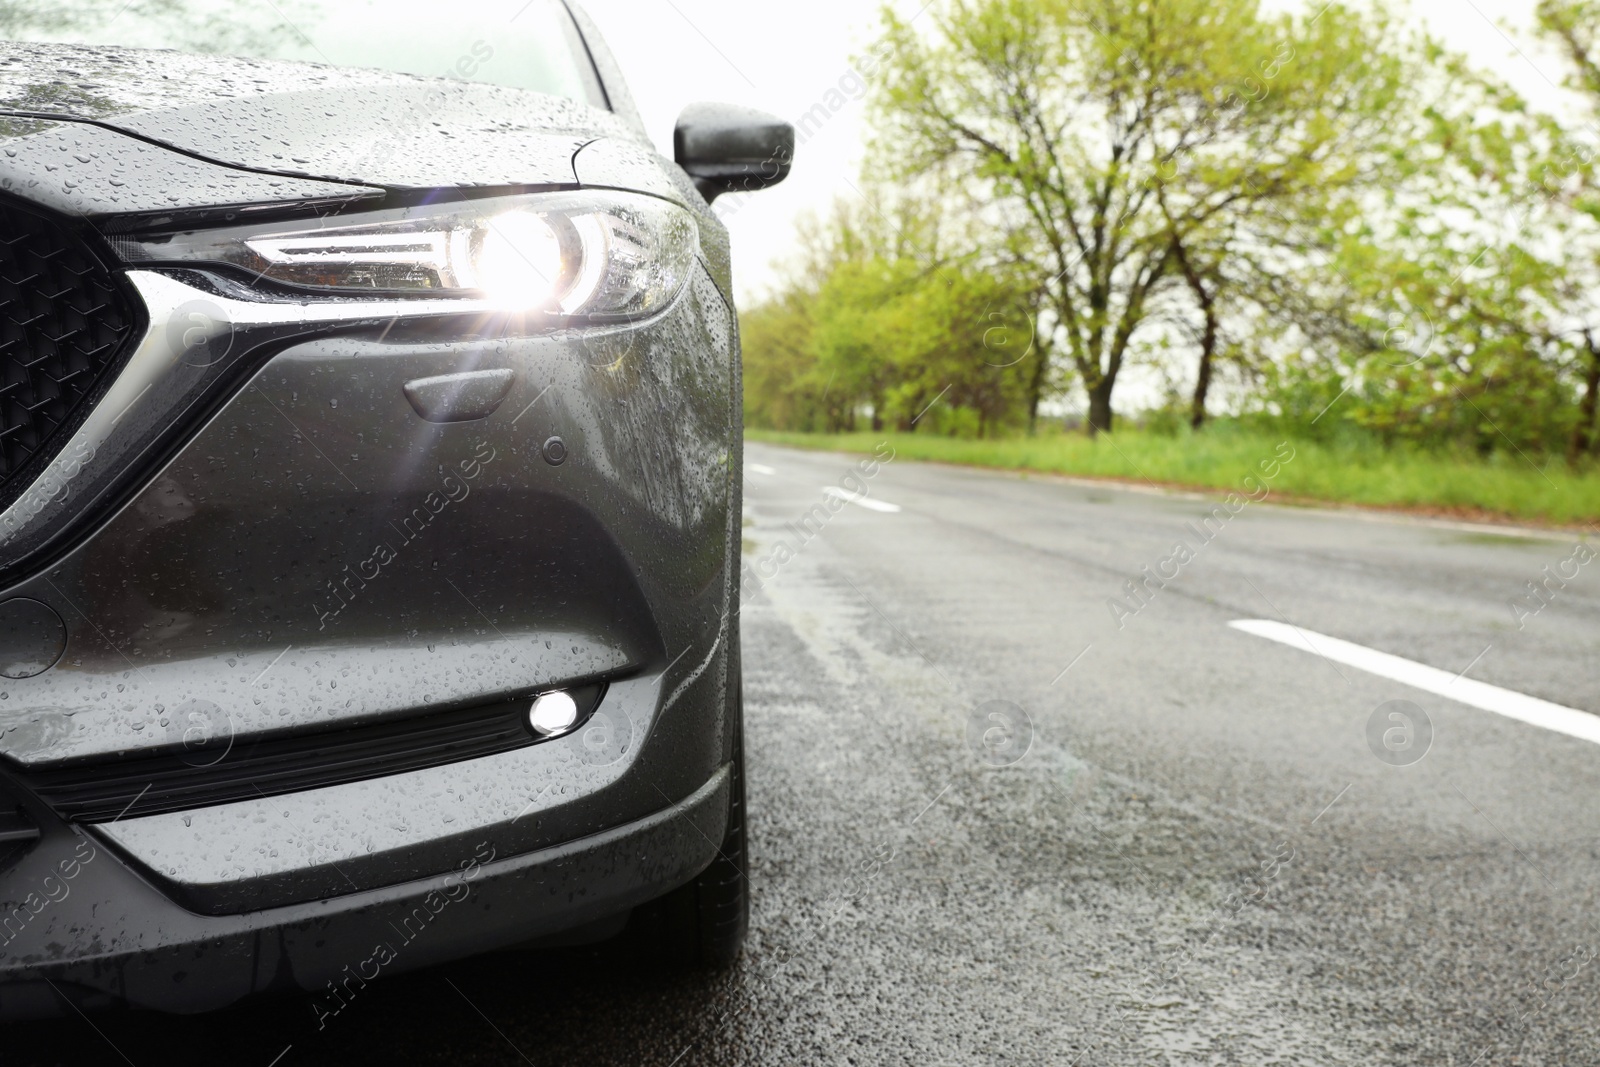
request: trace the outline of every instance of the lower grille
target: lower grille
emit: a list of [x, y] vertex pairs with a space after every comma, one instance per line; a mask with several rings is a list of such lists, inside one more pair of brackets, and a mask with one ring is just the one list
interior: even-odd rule
[[63, 431], [78, 422], [136, 330], [137, 315], [114, 275], [82, 240], [58, 223], [0, 201], [0, 501], [5, 499], [21, 471], [40, 468], [67, 439]]
[[[62, 817], [81, 823], [99, 823], [179, 811], [320, 788], [489, 756], [533, 745], [541, 740], [530, 731], [527, 719], [531, 698], [526, 697], [490, 705], [328, 731], [235, 743], [219, 757], [188, 750], [135, 755], [113, 760], [100, 759], [14, 772]], [[594, 712], [604, 695], [604, 684], [565, 689], [575, 699], [580, 723]]]

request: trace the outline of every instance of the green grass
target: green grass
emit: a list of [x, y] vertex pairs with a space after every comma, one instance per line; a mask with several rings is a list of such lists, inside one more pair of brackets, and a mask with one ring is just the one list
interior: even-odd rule
[[[1270, 483], [1273, 500], [1351, 504], [1456, 516], [1574, 526], [1600, 521], [1600, 470], [1573, 471], [1558, 459], [1545, 462], [1542, 468], [1515, 454], [1484, 459], [1413, 450], [1388, 450], [1373, 444], [1333, 445], [1291, 439], [1294, 456]], [[1239, 489], [1262, 461], [1270, 461], [1286, 438], [1222, 424], [1198, 434], [1175, 437], [1128, 429], [1092, 441], [1083, 435], [1054, 432], [1034, 437], [976, 440], [898, 433], [810, 434], [747, 430], [749, 440], [814, 449], [868, 453], [887, 440], [899, 458], [1217, 490]]]

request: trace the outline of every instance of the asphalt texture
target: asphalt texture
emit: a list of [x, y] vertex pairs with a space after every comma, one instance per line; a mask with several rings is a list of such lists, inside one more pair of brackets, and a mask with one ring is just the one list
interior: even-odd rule
[[[1218, 1064], [1589, 1065], [1600, 1063], [1599, 746], [1437, 697], [1228, 627], [1236, 619], [1277, 620], [1600, 715], [1600, 560], [1584, 565], [1534, 613], [1526, 585], [1573, 556], [1575, 538], [1253, 502], [1195, 535], [1217, 498], [917, 464], [751, 447], [747, 454], [745, 659], [754, 923], [743, 962], [720, 976], [662, 969], [630, 938], [587, 948], [502, 955], [380, 981], [319, 1032], [307, 999], [272, 1000], [193, 1020], [120, 1013], [10, 1028], [0, 1039], [0, 1063], [453, 1064]], [[1126, 589], [1145, 569], [1175, 576], [1134, 599]], [[848, 502], [828, 489], [867, 490]]]

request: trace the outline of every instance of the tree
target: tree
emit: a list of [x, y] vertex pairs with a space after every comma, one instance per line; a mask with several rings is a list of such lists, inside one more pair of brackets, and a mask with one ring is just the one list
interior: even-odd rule
[[812, 296], [788, 289], [740, 313], [741, 336], [744, 353], [743, 373], [746, 423], [752, 426], [810, 431], [824, 429], [817, 417], [819, 398], [809, 384], [814, 377], [815, 362], [809, 347], [812, 325]]
[[[1408, 150], [1434, 123], [1421, 99], [1418, 73], [1433, 57], [1430, 43], [1402, 26], [1381, 6], [1358, 13], [1342, 6], [1318, 5], [1314, 14], [1266, 17], [1247, 4], [1224, 30], [1241, 42], [1208, 62], [1228, 86], [1219, 116], [1175, 112], [1173, 120], [1189, 138], [1171, 173], [1157, 174], [1157, 200], [1172, 244], [1173, 261], [1192, 297], [1195, 322], [1188, 330], [1198, 354], [1190, 420], [1195, 429], [1204, 424], [1219, 353], [1225, 343], [1225, 320], [1231, 315], [1247, 317], [1259, 328], [1263, 303], [1282, 299], [1285, 269], [1308, 255], [1303, 218], [1326, 218], [1330, 203], [1364, 201], [1406, 177]], [[1188, 99], [1189, 107], [1205, 107], [1205, 100]], [[1235, 343], [1236, 353], [1254, 347]]]
[[[1530, 454], [1554, 450], [1573, 425], [1572, 372], [1583, 330], [1570, 312], [1595, 292], [1595, 270], [1581, 261], [1597, 232], [1591, 220], [1570, 209], [1579, 174], [1556, 164], [1571, 153], [1558, 128], [1549, 120], [1477, 101], [1463, 109], [1473, 117], [1447, 136], [1416, 141], [1417, 175], [1393, 187], [1391, 196], [1322, 205], [1323, 220], [1300, 246], [1317, 250], [1281, 270], [1259, 299], [1270, 323], [1256, 326], [1256, 343], [1285, 354], [1267, 373], [1272, 385], [1257, 396], [1256, 406], [1275, 409], [1303, 431], [1320, 421], [1323, 434], [1344, 422], [1392, 442], [1451, 443], [1484, 453], [1503, 448]], [[1339, 411], [1323, 422], [1337, 400]]]
[[997, 343], [997, 336], [1026, 336], [1031, 311], [1027, 292], [1017, 290], [1006, 277], [992, 273], [969, 261], [956, 263], [936, 274], [923, 274], [901, 292], [899, 299], [883, 308], [883, 325], [894, 340], [890, 349], [898, 383], [890, 398], [891, 409], [902, 429], [913, 430], [935, 401], [972, 417], [971, 431], [981, 438], [1020, 423], [1029, 405], [1032, 368], [1010, 357], [1009, 344]]
[[[1578, 415], [1568, 446], [1568, 460], [1574, 462], [1594, 451], [1596, 410], [1600, 403], [1600, 308], [1595, 308], [1595, 269], [1600, 266], [1600, 245], [1592, 242], [1579, 253], [1588, 269], [1572, 274], [1578, 284], [1569, 287], [1569, 309], [1575, 319], [1575, 329], [1582, 341], [1583, 371]], [[1587, 96], [1592, 114], [1600, 112], [1600, 3], [1595, 0], [1541, 0], [1535, 12], [1539, 30], [1558, 45], [1572, 67], [1566, 86]], [[1577, 207], [1592, 220], [1600, 218], [1597, 191], [1593, 187], [1594, 149], [1578, 146], [1559, 164], [1558, 177], [1582, 174], [1586, 195]], [[1574, 245], [1569, 242], [1562, 246], [1572, 252]]]
[[925, 425], [964, 426], [981, 436], [1021, 423], [1038, 386], [1038, 356], [1024, 341], [1032, 332], [1033, 292], [1000, 264], [985, 263], [980, 255], [946, 256], [948, 221], [935, 203], [909, 195], [892, 196], [872, 188], [860, 204], [838, 203], [827, 222], [802, 226], [800, 253], [777, 292], [743, 314], [747, 417], [752, 425], [825, 430], [855, 429], [859, 415], [869, 411], [873, 429], [916, 430]]
[[1453, 56], [1435, 52], [1433, 64], [1418, 73], [1427, 125], [1410, 136], [1406, 162], [1384, 186], [1384, 196], [1318, 204], [1328, 257], [1317, 268], [1325, 301], [1344, 310], [1323, 320], [1344, 343], [1348, 418], [1391, 439], [1460, 443], [1482, 452], [1508, 448], [1523, 455], [1588, 449], [1589, 434], [1580, 417], [1587, 401], [1574, 405], [1583, 363], [1593, 367], [1586, 340], [1600, 321], [1600, 230], [1592, 213], [1593, 155], [1552, 117], [1532, 112], [1514, 92]]
[[992, 220], [1015, 243], [1032, 248], [1040, 285], [1064, 350], [1088, 393], [1091, 431], [1110, 430], [1114, 385], [1139, 334], [1177, 315], [1184, 292], [1194, 294], [1210, 322], [1202, 330], [1202, 383], [1207, 382], [1217, 339], [1217, 304], [1234, 238], [1262, 201], [1291, 198], [1326, 184], [1378, 180], [1389, 120], [1406, 106], [1406, 67], [1391, 43], [1392, 20], [1329, 6], [1312, 18], [1262, 17], [1254, 0], [954, 0], [933, 14], [930, 34], [885, 10], [886, 62], [871, 105], [878, 132], [878, 168], [907, 180], [930, 174], [993, 202]]

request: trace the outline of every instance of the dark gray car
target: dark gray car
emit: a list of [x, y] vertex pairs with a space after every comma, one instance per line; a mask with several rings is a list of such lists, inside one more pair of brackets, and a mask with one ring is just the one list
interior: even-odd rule
[[272, 990], [310, 990], [324, 1020], [379, 976], [552, 936], [601, 938], [635, 915], [688, 962], [727, 963], [746, 927], [737, 610], [741, 467], [740, 366], [727, 237], [708, 200], [783, 180], [794, 144], [788, 125], [742, 108], [695, 106], [679, 124], [676, 162], [657, 156], [595, 26], [560, 0], [435, 4], [303, 0], [262, 26], [163, 19], [173, 5], [81, 3], [11, 18], [0, 52], [0, 1019], [116, 1004], [192, 1013]]

